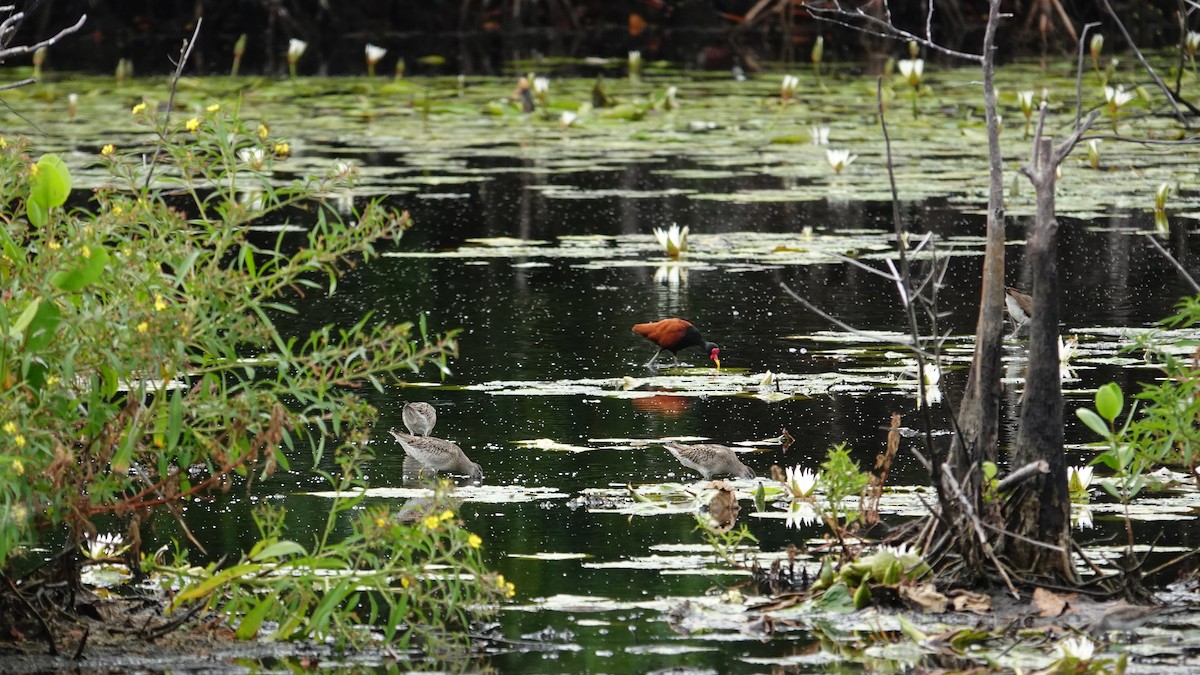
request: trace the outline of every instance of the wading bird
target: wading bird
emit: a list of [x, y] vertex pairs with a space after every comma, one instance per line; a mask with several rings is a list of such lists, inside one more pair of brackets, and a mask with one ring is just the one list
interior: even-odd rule
[[1031, 296], [1012, 287], [1006, 287], [1005, 305], [1008, 312], [1016, 325], [1013, 331], [1012, 335], [1016, 335], [1022, 326], [1029, 320], [1032, 315], [1033, 309], [1033, 300]]
[[715, 444], [705, 444], [691, 445], [671, 442], [673, 443], [664, 443], [664, 447], [682, 464], [701, 473], [706, 480], [715, 475], [727, 474], [741, 478], [755, 478], [755, 472], [740, 461], [736, 455], [730, 448]]
[[411, 402], [405, 404], [402, 411], [402, 420], [411, 435], [418, 436], [427, 436], [431, 433], [437, 418], [435, 409], [431, 404], [424, 402]]
[[715, 364], [718, 371], [720, 367], [719, 352], [719, 345], [706, 341], [698, 329], [688, 321], [678, 318], [668, 318], [656, 322], [635, 324], [632, 331], [657, 345], [658, 349], [654, 355], [647, 363], [647, 367], [654, 367], [654, 362], [664, 349], [672, 354], [675, 365], [679, 363], [677, 352], [690, 347], [700, 347]]
[[407, 455], [418, 462], [424, 467], [434, 472], [466, 475], [476, 482], [481, 482], [483, 475], [480, 465], [470, 460], [456, 443], [428, 436], [416, 436], [402, 433], [393, 428], [388, 431], [400, 444]]

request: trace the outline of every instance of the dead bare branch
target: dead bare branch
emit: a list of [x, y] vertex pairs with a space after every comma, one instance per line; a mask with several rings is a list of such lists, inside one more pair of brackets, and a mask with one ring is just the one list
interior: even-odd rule
[[1108, 0], [1101, 0], [1101, 3], [1118, 28], [1143, 67], [1166, 96], [1178, 120], [1185, 128], [1190, 130], [1191, 126], [1179, 106], [1173, 93], [1162, 80], [1150, 64], [1149, 64]]
[[[73, 25], [62, 29], [52, 37], [43, 40], [29, 45], [21, 45], [0, 49], [0, 63], [12, 56], [30, 53], [42, 48], [51, 46], [66, 36], [81, 30], [87, 19], [87, 14], [80, 16], [79, 20]], [[25, 17], [25, 12], [18, 12], [7, 18], [0, 26], [0, 39], [16, 29]]]

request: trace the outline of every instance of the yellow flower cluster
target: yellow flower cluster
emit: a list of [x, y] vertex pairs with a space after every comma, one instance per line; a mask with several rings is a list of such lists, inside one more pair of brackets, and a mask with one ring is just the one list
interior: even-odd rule
[[107, 157], [112, 157], [115, 153], [115, 146], [112, 144], [107, 144], [102, 147], [100, 155]]
[[201, 122], [200, 118], [196, 117], [192, 117], [185, 122], [185, 127], [187, 131], [192, 132], [197, 131], [199, 127]]
[[482, 540], [480, 536], [473, 533], [468, 536], [468, 546], [476, 549], [480, 548], [482, 544]]
[[280, 142], [275, 144], [274, 148], [274, 152], [278, 155], [282, 156], [286, 156], [290, 154], [290, 145], [286, 142]]
[[133, 107], [131, 111], [133, 115], [137, 115], [142, 113], [146, 111], [147, 106], [145, 102], [140, 102]]
[[504, 576], [501, 574], [496, 577], [497, 587], [504, 593], [504, 597], [511, 598], [515, 596], [515, 584], [506, 581]]
[[[24, 447], [26, 440], [24, 436], [18, 432], [18, 428], [14, 421], [8, 421], [3, 426], [3, 431], [9, 435], [13, 436], [12, 441], [15, 446], [19, 448]], [[17, 473], [23, 473], [23, 465], [20, 471]], [[14, 464], [14, 469], [16, 468]]]
[[220, 111], [220, 104], [216, 103], [209, 105], [205, 110], [209, 113], [214, 113]]
[[154, 307], [155, 311], [160, 312], [168, 308], [168, 304], [164, 298], [160, 295], [156, 294], [154, 303]]

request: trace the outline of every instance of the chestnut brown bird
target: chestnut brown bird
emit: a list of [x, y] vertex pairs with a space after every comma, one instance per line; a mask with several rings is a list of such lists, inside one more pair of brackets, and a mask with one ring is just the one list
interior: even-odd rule
[[416, 436], [402, 433], [393, 428], [388, 431], [400, 444], [407, 455], [418, 462], [424, 467], [436, 473], [448, 473], [466, 475], [476, 482], [482, 482], [483, 474], [480, 465], [470, 460], [456, 443], [429, 436]]
[[1018, 290], [1012, 287], [1006, 287], [1005, 305], [1008, 312], [1016, 325], [1013, 331], [1012, 335], [1016, 335], [1022, 326], [1031, 318], [1033, 311], [1033, 298], [1029, 295]]
[[754, 478], [756, 473], [742, 462], [731, 449], [725, 446], [714, 444], [704, 444], [692, 445], [670, 442], [663, 445], [682, 464], [701, 473], [706, 480], [715, 475], [727, 474], [741, 478]]
[[700, 347], [720, 370], [719, 345], [705, 340], [699, 330], [691, 322], [678, 318], [668, 318], [656, 322], [635, 324], [632, 331], [657, 345], [658, 349], [652, 358], [647, 362], [646, 367], [654, 367], [655, 361], [663, 350], [670, 352], [674, 358], [675, 365], [679, 364], [677, 352], [690, 347]]

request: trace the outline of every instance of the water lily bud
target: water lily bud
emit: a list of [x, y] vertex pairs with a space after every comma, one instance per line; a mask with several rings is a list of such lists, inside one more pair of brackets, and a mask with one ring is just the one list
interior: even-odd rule
[[1197, 51], [1200, 51], [1200, 32], [1194, 31], [1188, 31], [1184, 41], [1184, 49], [1188, 56], [1194, 58]]
[[248, 38], [247, 34], [243, 33], [239, 37], [235, 43], [233, 50], [233, 53], [236, 58], [241, 58], [244, 54]]
[[1100, 164], [1101, 157], [1099, 147], [1100, 139], [1089, 139], [1087, 143], [1087, 153], [1090, 166], [1094, 169], [1098, 169]]
[[811, 52], [811, 60], [814, 64], [821, 63], [823, 56], [824, 44], [824, 40], [823, 36], [817, 36]]
[[911, 59], [916, 59], [920, 52], [920, 47], [916, 41], [908, 41], [908, 51]]
[[1094, 63], [1098, 63], [1098, 60], [1103, 48], [1104, 42], [1104, 36], [1100, 33], [1095, 33], [1090, 40], [1090, 54]]

